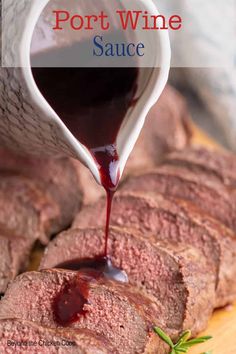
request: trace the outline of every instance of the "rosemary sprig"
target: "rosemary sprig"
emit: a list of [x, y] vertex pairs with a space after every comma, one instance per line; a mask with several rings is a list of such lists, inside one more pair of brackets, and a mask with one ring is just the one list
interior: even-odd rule
[[191, 347], [197, 344], [202, 343], [212, 338], [212, 336], [204, 336], [193, 339], [190, 339], [191, 335], [191, 331], [189, 330], [184, 331], [180, 336], [177, 342], [174, 344], [170, 337], [162, 330], [158, 327], [154, 327], [154, 332], [159, 335], [160, 338], [166, 343], [170, 346], [170, 353], [168, 354], [178, 354], [187, 353], [190, 347]]

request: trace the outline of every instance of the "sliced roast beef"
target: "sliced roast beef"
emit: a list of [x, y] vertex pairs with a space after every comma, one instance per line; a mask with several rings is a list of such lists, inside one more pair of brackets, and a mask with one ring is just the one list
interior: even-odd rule
[[128, 160], [125, 173], [130, 174], [132, 171], [137, 170], [141, 171], [145, 168], [157, 165], [161, 162], [165, 154], [171, 151], [182, 149], [187, 145], [188, 145], [191, 137], [190, 118], [184, 98], [173, 88], [170, 86], [166, 86], [166, 87], [156, 104], [152, 108], [148, 114], [139, 138]]
[[[186, 329], [190, 328], [195, 334], [204, 329], [212, 312], [214, 304], [215, 288], [215, 275], [206, 263], [205, 257], [195, 248], [189, 246], [164, 243], [158, 243], [155, 236], [150, 236], [147, 242], [147, 237], [143, 237], [133, 230], [128, 230], [111, 227], [109, 237], [109, 244], [108, 253], [114, 266], [124, 270], [127, 274], [131, 284], [148, 293], [164, 306], [164, 321], [168, 327], [179, 333]], [[82, 264], [84, 259], [90, 259], [102, 254], [103, 249], [104, 233], [103, 228], [89, 228], [87, 229], [73, 229], [63, 232], [59, 235], [49, 244], [41, 263], [41, 268], [46, 268], [53, 267], [71, 260], [76, 259], [78, 264]]]
[[[10, 285], [0, 303], [0, 319], [14, 318], [32, 321], [42, 326], [57, 328], [61, 328], [61, 323], [58, 319], [58, 315], [55, 311], [55, 301], [59, 301], [58, 309], [61, 315], [60, 319], [66, 320], [60, 306], [66, 306], [66, 318], [74, 315], [73, 320], [67, 324], [67, 328], [87, 328], [108, 339], [121, 354], [144, 353], [146, 349], [147, 353], [168, 353], [168, 346], [154, 334], [152, 328], [154, 324], [160, 324], [161, 319], [159, 310], [150, 299], [137, 292], [131, 285], [110, 281], [101, 278], [89, 281], [89, 289], [82, 309], [84, 314], [77, 315], [76, 308], [72, 307], [72, 314], [70, 311], [71, 302], [71, 297], [70, 288], [78, 289], [82, 292], [83, 287], [81, 282], [85, 281], [90, 278], [82, 272], [56, 270], [49, 270], [45, 271], [24, 273], [16, 278]], [[82, 298], [81, 294], [76, 295], [75, 299]]]
[[0, 293], [4, 293], [10, 280], [13, 280], [17, 274], [21, 271], [25, 269], [31, 249], [33, 245], [33, 240], [29, 238], [17, 236], [17, 237], [12, 234], [4, 232], [0, 229], [0, 248], [1, 252], [0, 263]]
[[185, 166], [189, 168], [197, 173], [200, 171], [204, 171], [210, 174], [218, 177], [224, 184], [230, 186], [228, 187], [236, 188], [236, 155], [230, 152], [226, 151], [207, 149], [203, 147], [189, 147], [180, 151], [176, 151], [169, 154], [165, 157], [165, 162], [169, 164], [181, 166]]
[[10, 174], [19, 174], [31, 179], [32, 182], [46, 194], [48, 194], [56, 204], [59, 210], [58, 217], [53, 220], [50, 224], [50, 233], [54, 233], [60, 231], [70, 225], [76, 212], [77, 212], [81, 201], [81, 195], [77, 171], [71, 159], [65, 158], [45, 158], [20, 156], [16, 155], [11, 152], [1, 149], [0, 150], [0, 171], [9, 173]]
[[205, 173], [211, 177], [209, 178], [216, 178], [226, 186], [229, 190], [233, 200], [236, 205], [236, 155], [230, 152], [226, 151], [211, 150], [201, 147], [195, 148], [197, 147], [188, 148], [181, 151], [175, 152], [168, 155], [165, 160], [165, 164], [178, 166], [178, 168], [182, 167], [186, 168], [195, 173]]
[[[67, 159], [50, 160], [46, 159], [23, 158], [1, 149], [0, 151], [0, 229], [8, 230], [8, 236], [4, 232], [4, 237], [1, 242], [9, 252], [3, 254], [3, 258], [0, 264], [0, 292], [5, 291], [7, 282], [17, 275], [19, 271], [23, 270], [22, 263], [26, 264], [28, 260], [29, 252], [36, 240], [40, 240], [41, 243], [46, 244], [50, 236], [56, 231], [62, 230], [66, 226], [70, 224], [78, 208], [80, 201], [79, 184], [76, 169], [71, 161]], [[16, 246], [18, 241], [21, 247]], [[14, 240], [19, 236], [19, 240]]]
[[197, 224], [202, 227], [206, 228], [209, 234], [216, 239], [220, 249], [220, 265], [219, 269], [217, 289], [216, 294], [216, 307], [222, 307], [228, 304], [233, 302], [236, 298], [236, 286], [234, 280], [236, 276], [236, 269], [234, 261], [236, 256], [236, 234], [230, 229], [215, 219], [210, 217], [203, 212], [200, 211], [195, 205], [190, 203], [183, 200], [178, 200], [176, 201], [186, 215], [190, 215], [191, 219]]
[[[214, 220], [200, 212], [191, 203], [165, 197], [161, 195], [143, 195], [135, 193], [118, 193], [114, 197], [113, 207], [111, 215], [111, 224], [118, 226], [135, 228], [142, 232], [148, 238], [150, 234], [155, 235], [156, 239], [175, 243], [182, 242], [193, 246], [199, 249], [206, 258], [209, 264], [216, 276], [216, 282], [217, 290], [215, 307], [223, 306], [232, 301], [236, 296], [236, 287], [234, 279], [236, 278], [235, 253], [236, 251], [236, 239], [233, 232]], [[88, 206], [83, 208], [76, 218], [73, 227], [85, 228], [91, 226], [103, 226], [105, 222], [106, 203], [106, 199], [102, 199], [92, 206]]]
[[19, 175], [10, 175], [7, 173], [0, 173], [0, 236], [2, 248], [0, 266], [0, 292], [4, 292], [8, 282], [14, 278], [20, 271], [24, 270], [29, 258], [30, 252], [37, 238], [43, 243], [47, 243], [50, 232], [50, 226], [52, 222], [58, 218], [59, 211], [57, 206], [50, 196], [43, 192], [40, 188], [36, 187], [34, 182], [27, 178]]
[[5, 229], [10, 230], [15, 234], [25, 237], [28, 237], [34, 240], [39, 239], [46, 244], [48, 235], [50, 235], [50, 225], [58, 217], [59, 213], [58, 207], [49, 195], [35, 186], [35, 183], [28, 178], [18, 175], [9, 175], [8, 173], [0, 174], [0, 224], [4, 226]]
[[40, 354], [100, 354], [119, 354], [104, 337], [99, 336], [88, 330], [64, 329], [54, 329], [40, 326], [33, 322], [16, 319], [6, 319], [4, 320], [0, 320], [0, 352], [7, 354], [19, 353]]
[[1, 251], [0, 266], [0, 293], [4, 293], [5, 290], [7, 286], [9, 279], [11, 279], [11, 263], [12, 261], [10, 247], [10, 242], [7, 238], [0, 236], [0, 247]]
[[123, 186], [123, 190], [130, 191], [135, 191], [156, 192], [190, 201], [194, 203], [205, 212], [208, 214], [234, 230], [236, 230], [236, 211], [234, 199], [226, 187], [213, 176], [203, 172], [193, 172], [187, 168], [177, 166], [165, 165], [141, 175], [130, 177]]

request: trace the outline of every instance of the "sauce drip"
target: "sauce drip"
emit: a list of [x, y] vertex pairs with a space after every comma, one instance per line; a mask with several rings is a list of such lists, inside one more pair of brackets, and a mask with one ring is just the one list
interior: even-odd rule
[[[107, 199], [107, 214], [105, 230], [104, 256], [107, 256], [107, 249], [110, 215], [112, 203], [112, 198], [118, 184], [120, 176], [119, 165], [119, 157], [116, 146], [116, 139], [123, 120], [128, 110], [135, 102], [135, 95], [137, 88], [138, 69], [134, 67], [128, 68], [72, 68], [32, 67], [32, 72], [36, 83], [39, 89], [47, 101], [55, 111], [73, 135], [88, 149], [95, 161], [99, 169], [102, 185], [106, 191]], [[47, 57], [61, 57], [66, 48], [56, 48], [33, 55], [33, 62], [47, 62]]]
[[84, 316], [86, 313], [85, 305], [88, 304], [89, 282], [96, 280], [98, 275], [96, 271], [92, 272], [85, 271], [81, 273], [78, 273], [75, 279], [65, 284], [61, 291], [57, 295], [53, 301], [52, 308], [55, 320], [58, 324], [62, 326], [66, 326], [78, 320], [80, 316]]
[[[98, 167], [102, 184], [106, 192], [107, 198], [107, 207], [104, 249], [102, 256], [93, 259], [75, 260], [59, 265], [60, 268], [79, 270], [74, 280], [66, 284], [54, 299], [53, 304], [53, 311], [55, 320], [59, 325], [66, 326], [76, 321], [82, 316], [86, 315], [86, 304], [88, 304], [88, 298], [90, 283], [102, 277], [127, 282], [127, 276], [124, 272], [114, 267], [107, 253], [110, 216], [113, 196], [115, 192], [120, 178], [119, 163], [119, 157], [116, 145], [116, 141], [119, 130], [128, 110], [135, 102], [135, 95], [137, 88], [137, 80], [139, 72], [137, 68], [92, 68], [32, 67], [32, 71], [36, 84], [44, 97], [70, 131], [90, 152]], [[36, 54], [31, 58], [33, 62], [42, 63], [53, 57], [62, 58], [67, 48], [55, 48]]]
[[77, 259], [59, 264], [56, 268], [75, 270], [79, 271], [76, 277], [73, 281], [67, 283], [57, 295], [54, 299], [52, 307], [55, 321], [62, 326], [66, 326], [78, 320], [81, 316], [85, 316], [87, 312], [86, 307], [88, 303], [89, 290], [91, 282], [96, 281], [101, 278], [105, 278], [123, 282], [128, 282], [128, 278], [125, 272], [113, 266], [109, 257], [98, 256], [96, 257], [77, 260]]
[[119, 181], [120, 175], [118, 163], [119, 163], [119, 159], [117, 151], [114, 145], [110, 145], [108, 150], [108, 145], [105, 150], [92, 151], [95, 159], [98, 163], [100, 167], [100, 176], [103, 187], [105, 188], [107, 200], [106, 214], [105, 233], [104, 251], [103, 255], [106, 259], [108, 256], [108, 243], [109, 233], [110, 217], [113, 197]]

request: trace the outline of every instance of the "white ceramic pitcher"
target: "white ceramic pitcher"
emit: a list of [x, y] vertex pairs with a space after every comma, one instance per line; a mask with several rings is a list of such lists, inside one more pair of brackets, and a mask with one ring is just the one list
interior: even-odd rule
[[[2, 67], [0, 71], [0, 144], [25, 153], [60, 155], [72, 156], [78, 159], [90, 169], [96, 180], [100, 184], [100, 177], [97, 165], [88, 151], [70, 132], [44, 98], [38, 89], [33, 78], [30, 65], [30, 45], [35, 26], [44, 7], [48, 4], [49, 0], [3, 0], [3, 26], [5, 30], [2, 50], [3, 64], [9, 62], [11, 67]], [[168, 76], [170, 64], [170, 51], [169, 38], [166, 30], [153, 31], [152, 43], [154, 63], [160, 70], [153, 70], [145, 90], [135, 106], [127, 115], [118, 134], [117, 141], [117, 149], [120, 159], [120, 171], [122, 175], [125, 164], [142, 128], [147, 114], [153, 104], [157, 101], [165, 86]], [[159, 14], [156, 6], [152, 0], [136, 0], [142, 8], [153, 14]], [[121, 0], [122, 6], [127, 7], [130, 0]], [[16, 64], [11, 66], [11, 57]]]

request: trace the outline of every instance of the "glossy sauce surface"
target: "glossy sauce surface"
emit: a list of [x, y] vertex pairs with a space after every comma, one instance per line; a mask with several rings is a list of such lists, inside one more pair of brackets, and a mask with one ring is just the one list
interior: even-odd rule
[[76, 278], [69, 282], [65, 284], [61, 290], [56, 296], [53, 300], [52, 308], [54, 319], [58, 325], [65, 326], [69, 325], [72, 323], [77, 321], [81, 316], [85, 316], [86, 312], [84, 308], [85, 304], [88, 304], [89, 285], [91, 281], [96, 280], [98, 275], [96, 271], [84, 272], [82, 273], [78, 273]]
[[73, 260], [59, 264], [54, 268], [59, 268], [78, 271], [77, 277], [72, 281], [67, 283], [57, 295], [54, 299], [52, 306], [54, 318], [57, 323], [62, 326], [67, 326], [79, 320], [81, 316], [86, 316], [87, 311], [85, 309], [85, 305], [88, 304], [89, 292], [91, 282], [93, 282], [103, 278], [123, 282], [128, 282], [128, 278], [125, 272], [113, 266], [109, 257], [98, 256], [91, 259]]
[[[32, 71], [36, 84], [44, 97], [73, 135], [87, 148], [94, 159], [99, 169], [102, 184], [107, 193], [107, 206], [104, 245], [104, 251], [102, 255], [93, 259], [75, 260], [58, 265], [58, 268], [78, 270], [78, 276], [71, 282], [65, 285], [53, 301], [53, 311], [55, 320], [59, 325], [66, 326], [76, 321], [82, 316], [87, 315], [84, 307], [88, 302], [90, 283], [103, 277], [124, 282], [128, 281], [127, 275], [121, 270], [113, 266], [107, 253], [108, 247], [109, 223], [113, 196], [115, 192], [120, 178], [119, 165], [119, 157], [116, 146], [116, 140], [119, 130], [129, 108], [136, 103], [134, 99], [137, 88], [137, 80], [139, 72], [137, 68], [68, 68], [32, 67]], [[51, 51], [46, 51], [33, 57], [36, 62], [45, 62], [48, 56], [58, 56], [63, 55], [64, 48], [58, 48]]]
[[[118, 184], [120, 176], [119, 167], [119, 156], [116, 147], [116, 140], [119, 130], [128, 110], [135, 102], [134, 98], [137, 88], [137, 82], [139, 70], [135, 67], [131, 68], [63, 68], [41, 67], [32, 67], [32, 72], [36, 83], [39, 89], [47, 101], [74, 136], [88, 149], [98, 166], [102, 184], [106, 191], [107, 195], [107, 218], [105, 229], [104, 256], [107, 256], [107, 246], [110, 214], [112, 202], [112, 198]], [[63, 55], [64, 48], [52, 49], [33, 56], [33, 61], [38, 63], [43, 62], [47, 62], [47, 57]]]

